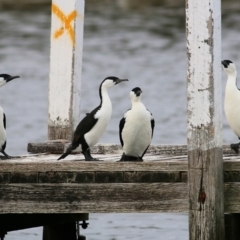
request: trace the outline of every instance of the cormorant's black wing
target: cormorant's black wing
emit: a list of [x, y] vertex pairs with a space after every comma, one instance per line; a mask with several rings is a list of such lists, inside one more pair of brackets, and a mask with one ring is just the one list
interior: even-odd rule
[[84, 137], [84, 135], [92, 129], [98, 120], [94, 117], [97, 112], [100, 108], [100, 106], [96, 107], [91, 113], [87, 113], [85, 117], [81, 120], [76, 129], [74, 133], [73, 139], [71, 144], [66, 151], [66, 152], [61, 155], [58, 159], [59, 160], [63, 159], [64, 158], [70, 154], [72, 150], [76, 149], [82, 141]]
[[97, 112], [100, 108], [100, 106], [99, 106], [96, 108], [91, 112], [86, 114], [86, 116], [81, 120], [76, 129], [74, 133], [73, 139], [72, 142], [72, 146], [74, 150], [74, 145], [76, 144], [78, 145], [81, 141], [85, 134], [91, 130], [98, 120], [94, 117]]
[[148, 113], [149, 112], [151, 116], [151, 126], [152, 132], [152, 136], [153, 138], [153, 134], [155, 125], [155, 121], [153, 117], [151, 112], [147, 109]]
[[[5, 155], [5, 152], [4, 151], [6, 147], [6, 142], [7, 144], [6, 139], [5, 141], [1, 148], [1, 152]], [[3, 124], [5, 131], [6, 129], [6, 116], [3, 112]]]
[[[152, 136], [153, 138], [153, 134], [155, 125], [155, 121], [153, 117], [151, 112], [147, 109], [149, 112], [152, 118], [151, 117], [151, 122]], [[142, 156], [142, 159], [148, 149], [150, 145], [148, 146], [147, 147], [143, 153]]]
[[6, 128], [6, 116], [3, 112], [3, 123], [5, 130]]
[[122, 147], [124, 144], [122, 137], [122, 131], [124, 127], [125, 123], [125, 117], [124, 117], [120, 120], [119, 127], [119, 136]]
[[155, 121], [152, 117], [151, 121], [152, 135], [153, 138], [153, 134], [155, 125]]

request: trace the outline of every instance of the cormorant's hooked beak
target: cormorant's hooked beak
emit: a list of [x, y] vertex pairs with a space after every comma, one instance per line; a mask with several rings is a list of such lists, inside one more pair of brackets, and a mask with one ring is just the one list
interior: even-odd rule
[[128, 81], [128, 79], [118, 79], [115, 81], [115, 85], [120, 83], [124, 81]]
[[6, 79], [6, 82], [8, 82], [16, 78], [20, 78], [20, 76], [8, 76], [10, 77]]

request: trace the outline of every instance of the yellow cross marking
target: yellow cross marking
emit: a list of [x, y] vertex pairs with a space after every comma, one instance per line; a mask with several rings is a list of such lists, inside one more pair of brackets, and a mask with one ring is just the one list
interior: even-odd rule
[[64, 32], [66, 29], [68, 32], [73, 45], [75, 44], [75, 35], [73, 27], [71, 26], [71, 22], [78, 16], [77, 11], [72, 11], [67, 17], [61, 10], [58, 6], [53, 3], [52, 6], [52, 11], [61, 21], [63, 23], [64, 27], [62, 27], [54, 33], [54, 38], [56, 38], [56, 39], [61, 36]]

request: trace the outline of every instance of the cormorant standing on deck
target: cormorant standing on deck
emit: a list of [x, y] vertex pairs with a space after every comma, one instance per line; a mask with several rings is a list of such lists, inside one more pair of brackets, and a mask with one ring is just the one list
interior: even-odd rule
[[[223, 60], [222, 63], [224, 71], [227, 73], [228, 77], [226, 85], [225, 93], [225, 97], [224, 108], [226, 117], [231, 129], [237, 136], [240, 140], [240, 91], [238, 87], [237, 86], [237, 71], [235, 66], [233, 62], [229, 60]], [[234, 143], [236, 144], [231, 144], [231, 148], [237, 153], [239, 153], [239, 147], [240, 143]]]
[[126, 79], [120, 79], [116, 77], [111, 76], [104, 79], [100, 85], [99, 90], [100, 99], [101, 101], [99, 106], [85, 116], [78, 125], [74, 133], [73, 139], [71, 144], [66, 151], [66, 152], [61, 155], [58, 159], [59, 160], [64, 158], [68, 155], [74, 150], [80, 146], [81, 151], [84, 156], [86, 161], [95, 161], [98, 159], [93, 158], [90, 153], [90, 148], [95, 145], [103, 134], [110, 120], [112, 113], [112, 105], [107, 90], [115, 85], [120, 83], [124, 81], [129, 81]]
[[132, 108], [125, 113], [124, 117], [120, 120], [119, 129], [119, 135], [121, 144], [123, 147], [123, 153], [120, 161], [143, 161], [142, 159], [148, 148], [151, 142], [154, 130], [155, 122], [151, 113], [149, 112], [141, 101], [142, 90], [138, 87], [132, 89], [130, 93], [130, 97], [132, 105]]
[[[0, 152], [5, 156], [1, 156], [0, 159], [6, 159], [11, 158], [5, 151], [7, 141], [6, 134], [6, 116], [3, 110], [0, 105]], [[13, 76], [6, 74], [0, 74], [0, 87], [1, 87], [10, 81], [14, 79], [19, 78], [19, 76]]]

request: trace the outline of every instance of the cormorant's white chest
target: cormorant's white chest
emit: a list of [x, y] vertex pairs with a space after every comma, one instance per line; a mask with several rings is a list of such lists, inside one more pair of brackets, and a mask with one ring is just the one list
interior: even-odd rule
[[4, 115], [3, 109], [0, 107], [0, 151], [2, 150], [2, 146], [3, 146], [6, 140], [6, 130], [5, 130], [3, 121]]
[[152, 136], [151, 119], [152, 118], [150, 113], [141, 102], [135, 102], [133, 105], [131, 110], [127, 111], [124, 117], [125, 117], [125, 122], [124, 127], [122, 131], [122, 137], [124, 145], [123, 146], [123, 150], [126, 155], [129, 155], [137, 157], [141, 157], [144, 152], [149, 145], [150, 145]]
[[226, 87], [225, 96], [224, 108], [226, 117], [229, 124], [233, 132], [239, 137], [240, 137], [240, 92], [237, 87], [236, 84], [236, 79], [234, 78], [229, 77], [227, 81]]
[[105, 131], [109, 122], [111, 118], [112, 112], [112, 104], [107, 92], [107, 90], [103, 90], [102, 93], [102, 103], [101, 107], [97, 112], [95, 115], [95, 117], [97, 120], [96, 124], [93, 127], [89, 132], [84, 135], [84, 137], [89, 147], [90, 147], [96, 144]]

